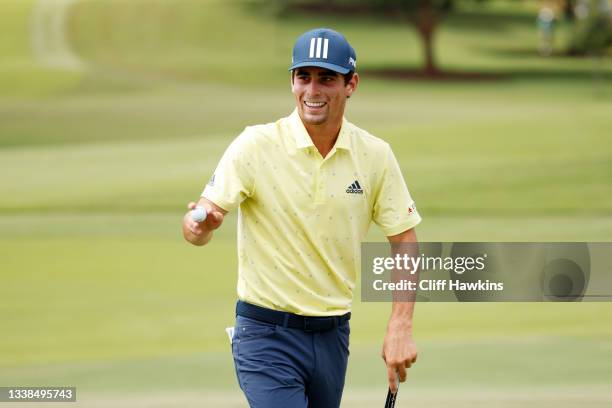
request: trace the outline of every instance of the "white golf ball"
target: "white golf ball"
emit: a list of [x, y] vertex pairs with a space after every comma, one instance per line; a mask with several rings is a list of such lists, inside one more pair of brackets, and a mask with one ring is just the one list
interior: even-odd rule
[[199, 222], [203, 222], [206, 218], [207, 217], [207, 213], [205, 208], [201, 206], [197, 206], [196, 208], [191, 211], [191, 216], [192, 220], [199, 223]]

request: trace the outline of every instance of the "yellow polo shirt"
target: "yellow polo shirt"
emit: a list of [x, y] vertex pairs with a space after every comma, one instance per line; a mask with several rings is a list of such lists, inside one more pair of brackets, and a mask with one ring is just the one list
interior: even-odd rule
[[224, 154], [202, 196], [228, 211], [238, 208], [238, 247], [239, 265], [237, 291], [239, 299], [268, 308], [310, 316], [340, 315], [350, 311], [357, 272], [360, 268], [360, 246], [372, 221], [379, 225], [387, 236], [397, 235], [417, 225], [421, 220], [404, 181], [400, 168], [389, 144], [344, 120], [335, 145], [325, 158], [319, 155], [296, 110], [290, 116], [269, 124], [248, 127], [233, 141]]

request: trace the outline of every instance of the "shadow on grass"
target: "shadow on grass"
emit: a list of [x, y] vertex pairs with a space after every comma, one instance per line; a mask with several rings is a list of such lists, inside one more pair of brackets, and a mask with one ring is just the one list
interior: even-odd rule
[[508, 59], [525, 58], [534, 58], [551, 60], [559, 57], [563, 57], [563, 55], [554, 54], [547, 57], [543, 57], [538, 51], [536, 46], [525, 46], [527, 47], [506, 48], [478, 47], [478, 50], [484, 54]]
[[612, 53], [601, 55], [577, 54], [571, 54], [562, 49], [555, 50], [552, 55], [544, 57], [540, 54], [535, 46], [528, 46], [524, 47], [504, 48], [482, 47], [478, 47], [479, 52], [492, 56], [510, 59], [523, 58], [534, 58], [562, 63], [568, 61], [583, 61], [607, 65], [612, 59]]
[[484, 82], [501, 81], [522, 80], [543, 82], [548, 81], [571, 81], [575, 82], [595, 80], [612, 84], [612, 72], [594, 69], [526, 69], [503, 71], [461, 70], [439, 70], [434, 73], [411, 67], [404, 67], [390, 66], [388, 67], [373, 67], [360, 70], [360, 75], [388, 80], [417, 81], [444, 82]]
[[512, 79], [508, 74], [495, 72], [473, 71], [445, 70], [440, 70], [433, 72], [429, 72], [419, 69], [404, 67], [380, 67], [378, 68], [368, 68], [360, 70], [360, 74], [370, 77], [391, 80], [403, 80], [408, 81], [413, 80], [439, 82], [455, 82], [472, 81], [476, 82], [483, 81], [499, 81]]
[[595, 69], [575, 69], [571, 70], [522, 70], [512, 73], [512, 79], [547, 81], [545, 80], [562, 81], [573, 81], [577, 82], [582, 81], [588, 81], [597, 80], [612, 83], [612, 72], [599, 71]]
[[534, 27], [535, 32], [536, 16], [522, 12], [506, 12], [502, 13], [491, 11], [481, 11], [483, 12], [471, 11], [467, 12], [458, 11], [447, 16], [442, 23], [445, 27], [465, 31], [486, 32], [501, 33], [501, 32], [514, 29], [519, 26], [526, 27]]

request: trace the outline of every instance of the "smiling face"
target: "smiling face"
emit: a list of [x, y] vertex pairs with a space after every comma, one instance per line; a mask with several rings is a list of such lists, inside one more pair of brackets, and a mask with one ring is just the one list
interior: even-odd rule
[[332, 125], [337, 126], [341, 124], [347, 99], [356, 88], [358, 81], [357, 73], [346, 85], [343, 76], [334, 71], [318, 67], [304, 67], [295, 69], [292, 75], [292, 92], [295, 97], [299, 115], [305, 125], [310, 126]]

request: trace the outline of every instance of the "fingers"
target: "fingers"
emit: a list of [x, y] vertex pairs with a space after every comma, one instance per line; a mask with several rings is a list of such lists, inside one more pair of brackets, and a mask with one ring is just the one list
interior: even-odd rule
[[189, 212], [185, 215], [185, 222], [190, 232], [196, 236], [200, 236], [209, 231], [217, 229], [223, 223], [224, 216], [221, 212], [213, 211], [209, 212], [205, 220], [201, 222], [197, 222], [192, 219]]
[[396, 393], [400, 383], [407, 381], [408, 369], [417, 361], [417, 353], [416, 348], [411, 338], [403, 339], [391, 336], [387, 333], [381, 354], [387, 368], [387, 373], [390, 391]]
[[411, 358], [407, 358], [401, 365], [402, 367], [409, 368], [413, 365], [413, 359]]
[[187, 226], [187, 227], [192, 234], [197, 235], [201, 234], [202, 231], [200, 229], [198, 223], [192, 220], [191, 216], [190, 215], [191, 210], [195, 209], [197, 205], [195, 202], [192, 201], [187, 204], [188, 211], [184, 218], [184, 221]]
[[387, 366], [387, 373], [388, 377], [389, 387], [394, 394], [397, 390], [399, 383], [403, 383], [407, 380], [408, 370], [414, 363], [417, 357], [416, 353], [415, 353], [404, 360], [397, 360], [387, 359], [384, 351], [380, 354]]
[[406, 366], [402, 364], [401, 364], [397, 366], [397, 370], [400, 382], [405, 382], [407, 377], [407, 373]]
[[191, 211], [196, 208], [197, 204], [193, 201], [188, 203], [187, 207], [189, 210], [184, 217], [184, 222], [187, 227], [191, 233], [197, 236], [201, 235], [203, 232], [202, 226], [191, 218]]
[[207, 226], [211, 229], [216, 229], [222, 224], [224, 217], [224, 216], [221, 212], [215, 211], [213, 211], [208, 214], [206, 222], [207, 222]]
[[397, 376], [395, 368], [389, 365], [388, 367], [387, 365], [387, 371], [389, 387], [392, 393], [396, 394], [398, 387], [397, 380]]
[[203, 230], [200, 224], [201, 223], [194, 222], [188, 214], [187, 217], [187, 224], [188, 228], [191, 232], [193, 234], [197, 236], [201, 235], [203, 232]]
[[409, 363], [396, 363], [392, 364], [387, 364], [387, 371], [389, 386], [394, 394], [397, 390], [398, 384], [398, 380], [402, 383], [406, 381], [407, 377], [407, 368], [409, 367]]

